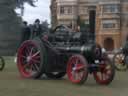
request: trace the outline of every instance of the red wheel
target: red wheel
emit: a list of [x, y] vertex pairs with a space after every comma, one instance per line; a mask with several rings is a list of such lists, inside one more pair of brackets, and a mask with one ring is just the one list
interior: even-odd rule
[[108, 59], [106, 59], [102, 61], [101, 62], [99, 65], [99, 70], [94, 72], [93, 73], [95, 79], [97, 83], [102, 85], [106, 85], [111, 83], [115, 75], [115, 69], [113, 63]]
[[67, 69], [67, 74], [70, 81], [77, 84], [83, 84], [87, 78], [88, 76], [88, 65], [85, 59], [82, 55], [75, 55], [71, 57], [68, 62]]
[[43, 53], [42, 50], [41, 46], [38, 41], [34, 40], [28, 40], [30, 41], [25, 41], [21, 46], [18, 51], [17, 65], [20, 73], [22, 74], [20, 75], [26, 78], [38, 78], [42, 75], [43, 71], [43, 64], [42, 66], [43, 62], [43, 58], [44, 60], [42, 53]]

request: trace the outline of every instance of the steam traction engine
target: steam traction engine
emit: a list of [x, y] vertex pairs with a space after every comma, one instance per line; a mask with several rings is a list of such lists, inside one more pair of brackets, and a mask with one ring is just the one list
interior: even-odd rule
[[57, 27], [56, 28], [53, 32], [49, 34], [45, 34], [41, 37], [26, 41], [22, 44], [18, 51], [18, 58], [17, 63], [20, 74], [25, 78], [30, 78], [35, 79], [39, 78], [44, 74], [48, 77], [52, 79], [58, 79], [63, 77], [67, 72], [67, 75], [70, 81], [77, 84], [81, 84], [84, 83], [87, 78], [89, 73], [94, 75], [95, 80], [100, 84], [108, 84], [113, 80], [115, 72], [114, 67], [110, 60], [107, 57], [107, 55], [102, 53], [100, 46], [95, 44], [95, 43], [89, 41], [90, 39], [89, 37], [88, 40], [86, 34], [80, 32], [73, 32], [65, 26], [62, 25]]

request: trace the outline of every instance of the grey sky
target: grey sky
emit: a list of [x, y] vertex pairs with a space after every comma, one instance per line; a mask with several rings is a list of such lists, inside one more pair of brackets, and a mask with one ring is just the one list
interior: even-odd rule
[[29, 23], [33, 23], [36, 18], [39, 18], [42, 22], [42, 20], [46, 20], [47, 19], [49, 23], [50, 21], [50, 11], [49, 7], [50, 3], [50, 0], [38, 0], [38, 1], [35, 5], [38, 7], [32, 7], [27, 4], [25, 4], [25, 12], [23, 18], [25, 20], [29, 22]]

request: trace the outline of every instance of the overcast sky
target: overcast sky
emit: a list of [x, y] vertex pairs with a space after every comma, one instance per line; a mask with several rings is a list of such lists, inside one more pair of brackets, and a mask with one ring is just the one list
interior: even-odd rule
[[38, 0], [38, 1], [35, 5], [38, 7], [32, 7], [27, 4], [25, 4], [25, 12], [23, 18], [25, 20], [29, 22], [29, 23], [33, 23], [36, 18], [39, 18], [42, 22], [42, 20], [46, 20], [47, 19], [49, 23], [50, 21], [50, 9], [49, 8], [50, 4], [50, 0]]

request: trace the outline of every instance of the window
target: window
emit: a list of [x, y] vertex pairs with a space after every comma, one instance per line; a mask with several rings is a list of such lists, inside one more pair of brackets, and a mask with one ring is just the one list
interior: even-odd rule
[[86, 14], [87, 12], [87, 7], [86, 6], [82, 6], [79, 8], [80, 14]]
[[64, 14], [65, 12], [64, 11], [64, 7], [62, 5], [60, 8], [60, 14]]
[[61, 6], [60, 9], [60, 14], [72, 14], [73, 13], [72, 10], [72, 6]]
[[103, 8], [103, 12], [112, 13], [117, 13], [121, 10], [120, 9], [119, 5], [115, 4], [112, 4], [108, 5], [104, 5]]
[[89, 20], [85, 20], [85, 24], [89, 24]]
[[67, 14], [71, 14], [72, 12], [72, 7], [70, 6], [66, 8], [67, 10]]
[[102, 28], [107, 29], [105, 28], [109, 29], [112, 29], [119, 28], [119, 21], [115, 19], [111, 20], [103, 20], [102, 23]]
[[108, 23], [104, 24], [103, 23], [103, 28], [115, 28], [115, 25], [117, 24], [111, 23], [106, 24]]

